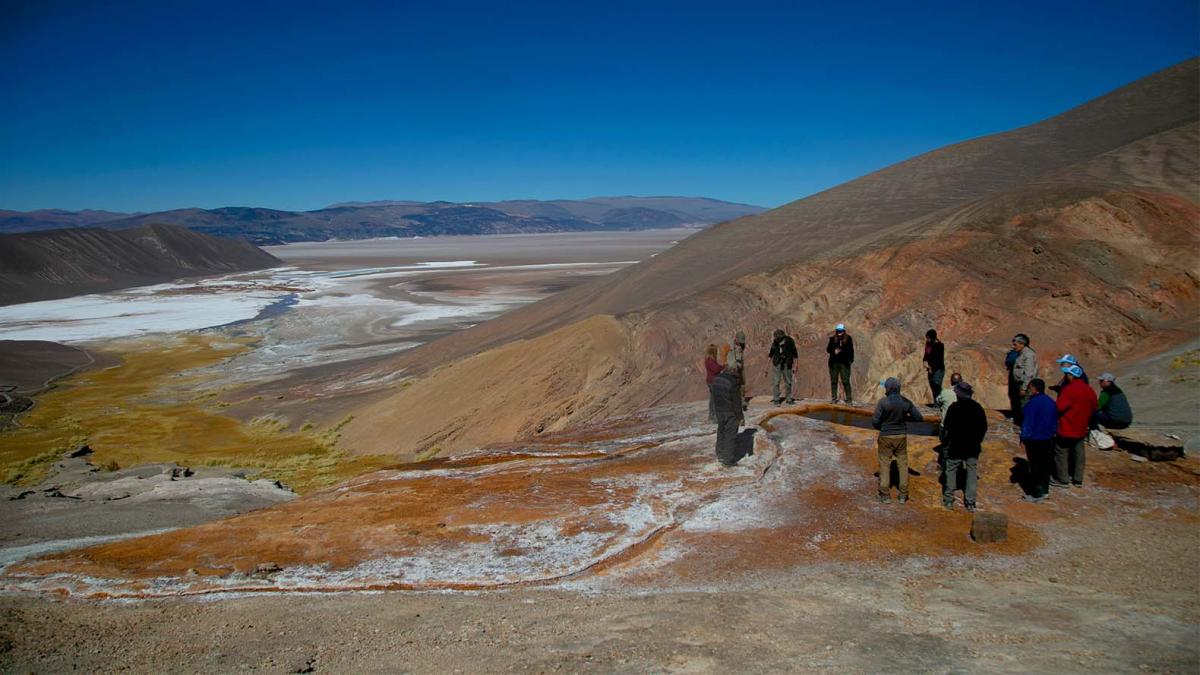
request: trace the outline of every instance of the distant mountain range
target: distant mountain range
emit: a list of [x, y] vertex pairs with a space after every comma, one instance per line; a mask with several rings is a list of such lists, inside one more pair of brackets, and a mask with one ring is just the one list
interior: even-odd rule
[[674, 197], [599, 197], [581, 200], [520, 200], [469, 203], [396, 201], [347, 202], [312, 211], [296, 212], [253, 207], [193, 208], [134, 214], [90, 210], [75, 212], [54, 209], [25, 212], [0, 210], [0, 234], [85, 226], [120, 229], [156, 224], [176, 225], [214, 236], [242, 238], [259, 245], [335, 239], [549, 232], [597, 230], [637, 230], [717, 223], [765, 211], [762, 207], [704, 198]]
[[0, 235], [0, 305], [51, 299], [170, 281], [178, 278], [263, 269], [281, 264], [279, 260], [245, 241], [217, 238], [172, 225], [150, 225], [116, 231], [97, 228], [75, 228], [17, 234]]

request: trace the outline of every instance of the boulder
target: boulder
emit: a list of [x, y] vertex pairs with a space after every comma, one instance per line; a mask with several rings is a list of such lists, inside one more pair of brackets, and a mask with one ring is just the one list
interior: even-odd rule
[[971, 528], [971, 538], [978, 543], [986, 543], [999, 542], [1007, 540], [1007, 531], [1008, 519], [1005, 514], [992, 512], [976, 511], [973, 516]]
[[72, 451], [67, 452], [64, 456], [64, 458], [76, 458], [85, 456], [93, 453], [92, 449], [87, 445], [85, 444]]
[[1108, 433], [1113, 437], [1118, 447], [1132, 454], [1142, 456], [1152, 461], [1170, 461], [1178, 459], [1184, 455], [1184, 442], [1180, 439], [1155, 431], [1133, 427], [1121, 430], [1106, 429]]

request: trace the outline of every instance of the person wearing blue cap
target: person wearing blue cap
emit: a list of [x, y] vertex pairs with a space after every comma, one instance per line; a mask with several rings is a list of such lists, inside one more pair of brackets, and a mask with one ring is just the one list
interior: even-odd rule
[[1083, 371], [1077, 364], [1062, 368], [1067, 381], [1058, 396], [1056, 403], [1058, 415], [1058, 430], [1055, 444], [1053, 485], [1061, 486], [1072, 485], [1079, 487], [1083, 486], [1086, 451], [1084, 442], [1089, 433], [1092, 416], [1097, 408], [1097, 395], [1082, 379]]
[[[1055, 363], [1064, 368], [1071, 366], [1079, 366], [1082, 372], [1083, 368], [1074, 355], [1067, 353], [1060, 358], [1055, 360]], [[1049, 389], [1057, 394], [1067, 382], [1065, 374], [1062, 379], [1055, 385], [1050, 386]], [[1085, 370], [1081, 378], [1085, 384], [1091, 384]]]
[[827, 345], [828, 363], [831, 385], [831, 402], [838, 403], [838, 382], [840, 378], [845, 399], [845, 403], [849, 404], [853, 403], [851, 388], [851, 367], [854, 360], [854, 346], [852, 338], [846, 331], [844, 324], [838, 323], [835, 327], [835, 334], [830, 337]]

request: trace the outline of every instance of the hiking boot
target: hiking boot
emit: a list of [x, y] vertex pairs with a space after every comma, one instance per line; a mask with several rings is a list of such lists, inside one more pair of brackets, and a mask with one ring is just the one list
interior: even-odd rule
[[966, 511], [971, 512], [975, 512], [976, 510], [976, 505], [973, 503], [966, 503], [965, 506]]
[[1030, 495], [1024, 495], [1022, 499], [1027, 502], [1040, 504], [1046, 501], [1046, 496], [1041, 496], [1037, 497]]
[[880, 495], [878, 498], [880, 503], [889, 504], [892, 502], [890, 495], [884, 496], [886, 495]]
[[952, 501], [945, 501], [944, 499], [943, 503], [943, 507], [948, 510], [953, 511], [954, 509], [954, 502]]
[[831, 404], [837, 404], [839, 403], [839, 399], [835, 398], [832, 398], [831, 400]]
[[796, 400], [792, 398], [790, 398], [786, 400], [787, 404], [792, 405], [796, 404]]
[[1051, 478], [1049, 482], [1051, 486], [1056, 487], [1069, 487], [1069, 483], [1057, 480], [1058, 479]]
[[776, 406], [778, 406], [782, 403], [782, 399], [772, 399], [772, 404]]
[[1083, 483], [1081, 482], [1077, 482], [1073, 481], [1071, 485], [1076, 488], [1083, 488]]
[[901, 505], [902, 504], [906, 503], [908, 500], [908, 496], [906, 495], [902, 495], [898, 497], [898, 501]]

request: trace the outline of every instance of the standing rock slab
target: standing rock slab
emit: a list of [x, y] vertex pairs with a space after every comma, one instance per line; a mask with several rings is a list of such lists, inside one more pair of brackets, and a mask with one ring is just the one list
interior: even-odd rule
[[1005, 514], [992, 512], [976, 511], [973, 516], [971, 530], [971, 538], [978, 543], [988, 543], [999, 542], [1007, 540], [1007, 531], [1008, 519]]
[[1117, 430], [1108, 429], [1107, 433], [1113, 437], [1118, 447], [1132, 454], [1142, 456], [1153, 461], [1172, 461], [1178, 459], [1184, 455], [1184, 441], [1162, 433], [1134, 427], [1129, 429]]

